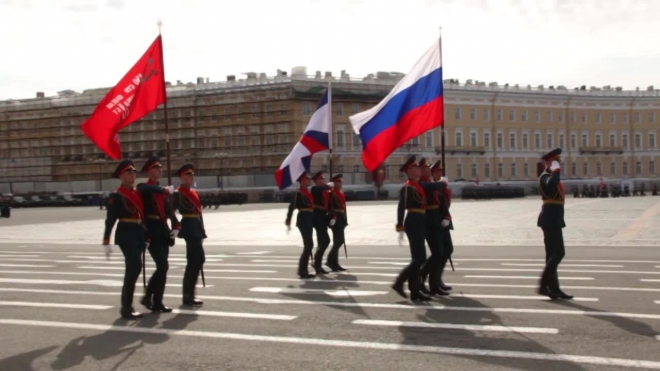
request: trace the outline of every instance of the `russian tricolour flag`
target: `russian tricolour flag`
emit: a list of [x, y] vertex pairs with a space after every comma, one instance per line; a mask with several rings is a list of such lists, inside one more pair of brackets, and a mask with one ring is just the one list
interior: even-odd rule
[[331, 142], [332, 138], [331, 134], [332, 122], [331, 99], [331, 92], [330, 87], [328, 87], [311, 118], [302, 136], [291, 152], [286, 158], [275, 174], [276, 181], [280, 190], [285, 189], [296, 181], [305, 171], [309, 172], [312, 156], [315, 153], [331, 149]]
[[409, 140], [443, 124], [443, 92], [440, 42], [436, 41], [433, 45], [416, 64], [413, 68], [378, 105], [368, 110], [353, 115], [349, 118], [356, 134], [359, 134], [363, 144], [363, 150], [362, 154], [364, 166], [370, 171], [376, 169], [394, 151]]

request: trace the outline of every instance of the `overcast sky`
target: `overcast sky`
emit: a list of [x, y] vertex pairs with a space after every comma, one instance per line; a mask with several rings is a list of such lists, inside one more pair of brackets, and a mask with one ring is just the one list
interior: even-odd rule
[[331, 71], [337, 76], [344, 68], [353, 78], [380, 71], [407, 72], [438, 36], [438, 27], [442, 25], [444, 77], [526, 85], [612, 85], [631, 89], [653, 85], [660, 89], [660, 45], [658, 27], [660, 0], [236, 0], [0, 0], [0, 100], [33, 97], [38, 90], [50, 95], [67, 88], [77, 91], [115, 85], [144, 52], [158, 34], [157, 20], [162, 18], [166, 80], [192, 82], [199, 76], [222, 81], [227, 75], [253, 71], [274, 75], [278, 68], [290, 72], [293, 66], [307, 66], [309, 75], [317, 70]]

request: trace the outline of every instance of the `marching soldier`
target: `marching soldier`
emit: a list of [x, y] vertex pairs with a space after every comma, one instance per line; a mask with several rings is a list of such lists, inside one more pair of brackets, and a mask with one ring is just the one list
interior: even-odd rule
[[437, 161], [432, 168], [432, 173], [434, 180], [445, 184], [444, 191], [443, 189], [444, 197], [440, 198], [441, 203], [439, 209], [440, 209], [441, 225], [441, 239], [442, 253], [439, 265], [439, 270], [438, 277], [440, 289], [446, 292], [452, 291], [452, 286], [447, 286], [443, 281], [442, 276], [447, 263], [454, 251], [451, 235], [451, 230], [453, 230], [453, 222], [449, 210], [451, 203], [451, 191], [448, 184], [447, 178], [443, 176], [444, 170], [440, 161]]
[[134, 310], [132, 305], [136, 282], [140, 274], [143, 262], [142, 255], [145, 249], [150, 245], [144, 224], [144, 209], [142, 197], [134, 187], [136, 175], [133, 161], [125, 158], [118, 166], [112, 176], [120, 179], [121, 185], [109, 197], [107, 203], [107, 213], [103, 240], [106, 256], [110, 254], [111, 250], [109, 241], [112, 230], [117, 221], [114, 244], [119, 246], [125, 258], [125, 273], [121, 296], [121, 316], [126, 319], [134, 319], [141, 318], [142, 314]]
[[[148, 182], [138, 184], [137, 188], [143, 199], [145, 214], [145, 224], [151, 240], [148, 250], [156, 265], [156, 269], [148, 283], [145, 294], [140, 303], [153, 312], [171, 312], [172, 308], [167, 307], [162, 303], [166, 284], [167, 272], [169, 268], [168, 262], [169, 248], [174, 245], [174, 241], [181, 227], [175, 215], [169, 198], [174, 192], [173, 186], [162, 187], [158, 184], [162, 173], [159, 157], [153, 156], [146, 162], [141, 171], [147, 173]], [[171, 231], [167, 223], [170, 218], [172, 228]]]
[[201, 306], [203, 302], [195, 298], [195, 288], [201, 271], [203, 279], [203, 265], [205, 261], [205, 255], [203, 245], [203, 241], [206, 237], [202, 214], [202, 205], [197, 191], [191, 188], [194, 183], [194, 166], [191, 164], [185, 164], [175, 173], [180, 177], [181, 184], [174, 193], [174, 207], [181, 215], [181, 229], [177, 236], [179, 238], [183, 238], [186, 244], [186, 253], [187, 263], [183, 279], [183, 304], [190, 306]]
[[[420, 164], [423, 180], [419, 182], [423, 187], [426, 193], [426, 197], [427, 205], [425, 217], [426, 239], [431, 251], [431, 255], [422, 268], [421, 275], [421, 292], [428, 295], [434, 295], [445, 296], [449, 294], [441, 288], [441, 264], [443, 257], [443, 229], [449, 224], [445, 217], [445, 211], [440, 208], [446, 206], [446, 198], [445, 193], [446, 183], [437, 181], [441, 172], [440, 161], [437, 161], [432, 168], [428, 166], [426, 159], [421, 159]], [[429, 277], [429, 290], [426, 289], [425, 282], [427, 277]], [[436, 181], [432, 181], [432, 174]]]
[[327, 192], [328, 202], [328, 210], [330, 218], [329, 225], [333, 233], [333, 245], [328, 255], [326, 264], [333, 272], [346, 271], [339, 263], [339, 251], [341, 246], [345, 244], [345, 240], [344, 229], [348, 226], [347, 219], [346, 200], [344, 192], [342, 191], [343, 183], [343, 174], [336, 174], [331, 180], [328, 186], [333, 187]]
[[323, 256], [331, 241], [328, 232], [328, 214], [326, 202], [326, 194], [330, 187], [324, 183], [325, 179], [322, 171], [318, 171], [311, 179], [316, 183], [311, 189], [311, 193], [314, 201], [313, 214], [313, 224], [316, 231], [318, 247], [313, 262], [316, 274], [328, 274], [322, 267]]
[[562, 230], [565, 226], [564, 215], [565, 191], [560, 179], [560, 156], [562, 152], [560, 147], [541, 157], [545, 163], [545, 170], [539, 174], [539, 188], [543, 201], [543, 205], [538, 218], [537, 226], [543, 229], [546, 257], [546, 265], [541, 277], [539, 287], [537, 291], [540, 295], [548, 296], [553, 299], [559, 298], [572, 300], [573, 296], [568, 295], [560, 289], [557, 270], [559, 265], [565, 254], [565, 250]]
[[[400, 196], [397, 213], [397, 218], [396, 231], [401, 234], [405, 232], [409, 241], [412, 259], [409, 265], [401, 271], [391, 288], [401, 296], [407, 298], [403, 285], [407, 280], [411, 296], [411, 300], [416, 301], [429, 301], [431, 298], [425, 295], [421, 292], [421, 282], [420, 269], [426, 260], [424, 219], [426, 211], [426, 193], [423, 188], [419, 183], [420, 175], [420, 168], [416, 161], [415, 156], [411, 156], [399, 171], [407, 173], [408, 179], [400, 191]], [[404, 221], [404, 216], [407, 210], [407, 214]]]
[[314, 200], [312, 195], [308, 188], [310, 184], [310, 179], [307, 172], [304, 172], [298, 179], [300, 187], [293, 196], [292, 200], [289, 206], [285, 222], [286, 226], [290, 228], [291, 220], [294, 209], [298, 209], [296, 225], [300, 232], [303, 240], [303, 251], [299, 260], [298, 273], [301, 279], [313, 278], [315, 275], [308, 273], [309, 260], [312, 254], [313, 246], [313, 212]]

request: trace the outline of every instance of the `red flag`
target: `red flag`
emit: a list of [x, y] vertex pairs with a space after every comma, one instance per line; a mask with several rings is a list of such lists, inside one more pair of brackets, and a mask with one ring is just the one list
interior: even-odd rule
[[102, 99], [92, 114], [80, 127], [86, 136], [112, 159], [120, 159], [121, 151], [118, 135], [119, 130], [140, 119], [154, 110], [161, 104], [167, 101], [164, 76], [164, 68], [161, 36], [159, 35], [146, 52], [140, 59], [112, 90]]

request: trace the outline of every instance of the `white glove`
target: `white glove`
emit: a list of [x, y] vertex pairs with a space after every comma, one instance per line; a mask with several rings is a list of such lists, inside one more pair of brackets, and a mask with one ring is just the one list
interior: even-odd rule
[[332, 188], [334, 187], [334, 183], [332, 182], [328, 182], [327, 185], [328, 187]]
[[109, 260], [110, 256], [110, 255], [112, 252], [112, 247], [109, 245], [103, 245], [104, 251], [106, 258], [106, 260]]
[[174, 187], [171, 185], [168, 186], [164, 188], [168, 189], [169, 193], [169, 194], [173, 194], [174, 192]]
[[446, 219], [445, 219], [441, 222], [441, 226], [444, 228], [448, 227], [450, 223], [450, 221]]
[[556, 170], [560, 170], [560, 165], [556, 160], [551, 162], [550, 170], [554, 172]]
[[442, 182], [446, 184], [448, 184], [448, 180], [447, 177], [444, 176], [440, 178], [440, 182]]
[[149, 248], [150, 244], [150, 242], [146, 242], [145, 249], [145, 250]]
[[331, 227], [335, 225], [336, 221], [335, 219], [331, 219], [329, 223], [329, 224]]
[[177, 229], [173, 229], [170, 234], [170, 238], [174, 239], [177, 238], [178, 234], [179, 234], [179, 230]]

